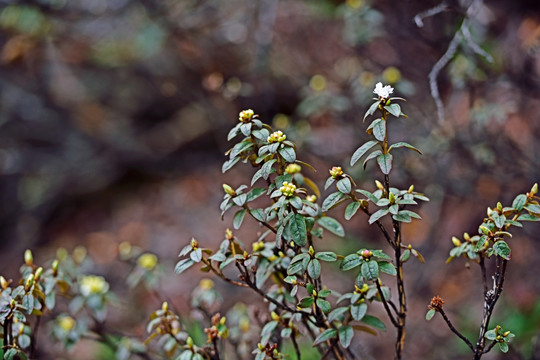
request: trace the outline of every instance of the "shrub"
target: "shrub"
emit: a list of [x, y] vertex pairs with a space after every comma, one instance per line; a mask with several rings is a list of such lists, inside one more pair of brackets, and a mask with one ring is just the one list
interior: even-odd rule
[[[264, 307], [255, 315], [240, 303], [223, 316], [218, 312], [221, 296], [210, 279], [204, 279], [192, 293], [191, 306], [206, 316], [205, 341], [198, 338], [189, 321], [165, 301], [151, 314], [146, 329], [149, 335], [144, 341], [112, 331], [105, 326], [108, 305], [117, 301], [104, 277], [86, 272], [84, 249], [78, 249], [71, 255], [59, 250], [57, 258], [43, 267], [36, 266], [29, 250], [25, 253], [20, 279], [16, 284], [1, 277], [0, 321], [5, 359], [35, 357], [36, 335], [42, 316], [52, 313], [52, 336], [67, 348], [88, 336], [111, 347], [117, 359], [126, 359], [133, 355], [148, 359], [154, 358], [158, 350], [165, 358], [192, 359], [249, 358], [261, 359], [307, 358], [307, 348], [302, 343], [312, 344], [322, 357], [340, 359], [357, 358], [350, 348], [356, 334], [366, 333], [375, 335], [389, 324], [395, 329], [394, 359], [401, 359], [406, 340], [407, 301], [404, 266], [412, 257], [423, 263], [424, 257], [403, 238], [401, 224], [421, 220], [414, 210], [421, 202], [430, 200], [412, 185], [405, 190], [393, 187], [390, 176], [394, 159], [403, 149], [422, 153], [406, 141], [390, 144], [388, 134], [393, 122], [407, 117], [399, 105], [404, 99], [391, 96], [393, 89], [378, 83], [374, 91], [376, 97], [363, 118], [371, 120], [366, 131], [372, 137], [353, 153], [350, 162], [351, 167], [363, 160], [363, 167], [373, 159], [381, 173], [372, 189], [362, 189], [339, 165], [331, 167], [324, 189], [334, 189], [323, 200], [317, 184], [307, 176], [312, 166], [297, 159], [296, 146], [282, 131], [273, 129], [258, 118], [253, 110], [241, 111], [237, 125], [227, 134], [228, 141], [237, 139], [221, 169], [226, 172], [240, 163], [250, 164], [254, 171], [248, 182], [237, 186], [223, 185], [224, 197], [220, 207], [223, 213], [234, 211], [232, 228], [239, 231], [248, 216], [265, 230], [247, 245], [228, 228], [218, 249], [212, 250], [193, 239], [181, 249], [175, 271], [178, 275], [198, 263], [205, 272], [233, 286], [249, 289], [264, 301]], [[508, 242], [511, 227], [521, 227], [524, 221], [540, 221], [540, 208], [536, 183], [528, 193], [518, 195], [510, 206], [489, 208], [476, 234], [453, 238], [449, 261], [462, 256], [481, 268], [484, 299], [483, 313], [478, 340], [474, 344], [453, 325], [443, 308], [444, 300], [438, 296], [432, 297], [426, 317], [428, 321], [439, 312], [451, 331], [467, 344], [476, 360], [496, 347], [505, 353], [514, 334], [500, 325], [490, 326], [490, 319], [501, 294], [511, 251]], [[321, 250], [321, 240], [328, 232], [342, 237], [346, 233], [340, 221], [327, 215], [328, 210], [344, 207], [344, 220], [365, 219], [381, 233], [382, 242], [377, 248], [359, 248], [351, 253], [339, 254], [334, 251]], [[126, 282], [132, 288], [141, 283], [158, 296], [159, 261], [156, 256], [124, 243], [119, 249], [122, 260], [133, 265]], [[354, 270], [355, 278], [345, 293], [338, 292], [327, 279], [322, 263], [336, 263], [343, 272]], [[66, 311], [56, 311], [59, 296], [69, 299]], [[374, 306], [381, 306], [387, 316], [383, 320], [374, 315]], [[494, 268], [493, 285], [488, 282], [488, 269]], [[395, 280], [396, 296], [391, 296], [389, 284]]]

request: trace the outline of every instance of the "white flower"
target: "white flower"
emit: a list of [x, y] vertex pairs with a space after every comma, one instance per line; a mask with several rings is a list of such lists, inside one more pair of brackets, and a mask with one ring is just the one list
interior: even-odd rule
[[391, 94], [392, 94], [394, 89], [389, 85], [383, 86], [381, 82], [380, 82], [378, 83], [377, 83], [373, 93], [377, 94], [380, 98], [388, 99], [390, 95]]

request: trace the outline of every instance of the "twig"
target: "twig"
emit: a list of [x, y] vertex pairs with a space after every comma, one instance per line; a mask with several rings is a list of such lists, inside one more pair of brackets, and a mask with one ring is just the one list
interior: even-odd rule
[[453, 332], [461, 339], [465, 342], [470, 349], [474, 352], [474, 347], [471, 342], [454, 327], [450, 320], [447, 316], [442, 307], [437, 309], [436, 309], [442, 316], [450, 329]]
[[381, 288], [378, 280], [376, 281], [375, 281], [377, 289], [382, 301], [384, 307], [392, 323], [396, 328], [400, 326], [399, 325], [397, 321], [394, 317], [391, 310], [388, 305]]
[[40, 323], [41, 317], [42, 316], [38, 316], [33, 330], [31, 336], [31, 345], [29, 357], [30, 359], [34, 359], [37, 346], [36, 341], [38, 331]]
[[293, 344], [295, 351], [297, 359], [297, 360], [301, 360], [302, 359], [300, 349], [296, 340], [295, 334], [294, 330], [293, 333], [291, 335], [291, 340]]
[[482, 354], [485, 354], [489, 352], [495, 345], [496, 343], [497, 345], [497, 341], [493, 341], [485, 350], [483, 350]]
[[433, 16], [447, 10], [448, 7], [445, 1], [443, 1], [438, 5], [432, 8], [418, 14], [414, 17], [415, 24], [419, 27], [423, 27], [423, 19], [429, 17]]
[[[463, 21], [450, 42], [446, 51], [433, 66], [428, 76], [431, 95], [435, 103], [437, 110], [437, 115], [439, 123], [443, 123], [445, 116], [444, 107], [437, 84], [437, 78], [440, 72], [450, 61], [455, 54], [461, 40], [465, 39], [467, 45], [474, 53], [480, 55], [489, 62], [493, 62], [492, 56], [485, 51], [473, 40], [469, 29], [470, 17], [482, 5], [483, 0], [473, 0], [465, 12], [467, 17]], [[420, 14], [416, 15], [414, 19], [417, 26], [422, 28], [423, 24], [422, 18], [433, 16], [445, 10], [448, 6], [443, 2], [437, 6]]]

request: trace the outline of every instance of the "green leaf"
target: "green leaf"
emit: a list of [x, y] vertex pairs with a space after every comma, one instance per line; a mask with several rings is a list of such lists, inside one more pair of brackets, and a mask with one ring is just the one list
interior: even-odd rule
[[25, 334], [22, 334], [18, 336], [17, 340], [20, 347], [24, 349], [29, 347], [31, 342], [31, 340], [29, 336]]
[[278, 160], [276, 159], [272, 159], [270, 160], [269, 160], [262, 165], [261, 170], [262, 176], [265, 180], [268, 179], [269, 175], [272, 173], [273, 169], [272, 165]]
[[374, 146], [378, 143], [374, 140], [370, 140], [365, 143], [354, 152], [351, 158], [350, 165], [352, 166], [368, 151]]
[[410, 223], [412, 220], [411, 216], [410, 216], [402, 211], [401, 211], [397, 214], [392, 216], [393, 219], [397, 221], [406, 223]]
[[317, 337], [314, 342], [313, 345], [314, 346], [324, 342], [337, 336], [337, 331], [334, 329], [327, 329], [318, 336]]
[[540, 214], [540, 205], [532, 204], [527, 204], [529, 205], [525, 206], [525, 209], [530, 212], [536, 214]]
[[495, 330], [493, 329], [494, 330], [490, 330], [485, 333], [484, 337], [489, 340], [495, 340], [497, 336], [497, 334]]
[[390, 261], [391, 261], [391, 257], [386, 254], [381, 250], [372, 250], [373, 256], [378, 257], [376, 258], [384, 259]]
[[501, 240], [498, 240], [493, 246], [494, 253], [499, 256], [507, 260], [510, 260], [510, 257], [511, 251], [509, 247], [505, 241]]
[[234, 166], [240, 159], [240, 157], [236, 157], [236, 158], [231, 159], [224, 162], [222, 166], [222, 173], [224, 173]]
[[521, 211], [527, 202], [527, 198], [526, 195], [522, 194], [521, 194], [517, 196], [516, 197], [513, 202], [512, 205], [513, 208], [519, 211]]
[[202, 259], [202, 252], [201, 248], [198, 248], [196, 249], [190, 253], [190, 258], [196, 263], [200, 262]]
[[239, 130], [242, 124], [241, 122], [240, 122], [229, 131], [227, 138], [228, 141], [232, 140], [233, 138], [237, 136]]
[[337, 182], [337, 189], [344, 194], [348, 194], [351, 192], [352, 188], [351, 182], [349, 178], [347, 177], [345, 177]]
[[354, 335], [354, 331], [352, 327], [350, 326], [343, 326], [338, 329], [339, 340], [341, 344], [344, 348], [348, 348], [350, 346], [352, 339]]
[[367, 156], [363, 163], [363, 169], [365, 169], [368, 162], [373, 159], [377, 157], [382, 154], [382, 151], [380, 150], [375, 150]]
[[310, 258], [309, 254], [305, 253], [303, 253], [295, 256], [291, 261], [288, 267], [287, 272], [288, 275], [292, 275], [298, 273], [303, 273], [307, 267]]
[[373, 114], [378, 107], [381, 102], [381, 100], [377, 100], [379, 101], [374, 102], [369, 108], [366, 112], [364, 116], [363, 121], [365, 121], [366, 117], [369, 115], [373, 115]]
[[404, 147], [415, 151], [420, 154], [422, 154], [422, 152], [415, 147], [408, 143], [404, 142], [399, 142], [394, 144], [389, 147], [389, 151], [393, 149], [398, 148]]
[[426, 314], [426, 320], [428, 320], [428, 321], [432, 319], [436, 312], [434, 309], [430, 309]]
[[333, 262], [337, 260], [337, 255], [333, 252], [319, 252], [315, 254], [315, 258], [326, 262]]
[[394, 276], [398, 274], [394, 265], [388, 262], [378, 262], [379, 268], [380, 271], [388, 274]]
[[378, 329], [382, 330], [386, 330], [386, 326], [384, 324], [381, 320], [374, 316], [369, 315], [365, 315], [363, 319], [361, 321], [366, 324]]
[[371, 215], [368, 221], [370, 225], [371, 224], [372, 224], [381, 218], [389, 213], [389, 209], [380, 209]]
[[502, 351], [500, 352], [507, 353], [509, 349], [509, 348], [508, 344], [505, 342], [500, 342], [498, 343], [499, 349]]
[[303, 247], [306, 243], [307, 234], [305, 217], [299, 214], [295, 214], [291, 219], [288, 224], [291, 233], [292, 239], [296, 244]]
[[279, 152], [279, 153], [283, 158], [286, 161], [290, 163], [294, 163], [296, 159], [296, 155], [294, 149], [290, 147], [283, 147], [277, 151]]
[[350, 220], [356, 213], [359, 208], [360, 208], [361, 204], [360, 202], [354, 201], [353, 201], [346, 207], [345, 214], [345, 218], [346, 220]]
[[323, 202], [322, 206], [322, 210], [323, 212], [327, 211], [331, 208], [342, 199], [344, 195], [340, 192], [335, 192], [328, 195], [328, 196]]
[[396, 117], [399, 117], [401, 113], [401, 109], [399, 105], [394, 103], [383, 107], [391, 114]]
[[365, 303], [360, 303], [362, 304], [355, 304], [351, 306], [351, 310], [350, 311], [352, 316], [354, 320], [359, 321], [364, 317], [367, 311], [368, 307], [369, 306]]
[[378, 119], [373, 122], [373, 134], [375, 138], [379, 141], [384, 141], [386, 133], [386, 123], [383, 119]]
[[13, 360], [18, 353], [18, 349], [17, 351], [15, 348], [11, 348], [5, 352], [3, 359], [6, 360]]
[[379, 267], [377, 262], [373, 260], [369, 261], [366, 261], [362, 264], [361, 269], [362, 276], [368, 280], [375, 280], [378, 278], [379, 272]]
[[331, 311], [331, 312], [328, 316], [328, 321], [331, 322], [335, 320], [341, 320], [344, 318], [344, 314], [349, 311], [349, 307], [340, 307]]
[[302, 201], [299, 196], [295, 196], [289, 199], [289, 203], [295, 208], [299, 210], [301, 210], [303, 206]]
[[524, 221], [540, 221], [540, 217], [529, 214], [521, 214], [517, 219], [517, 220]]
[[331, 304], [327, 301], [321, 298], [317, 298], [316, 301], [316, 305], [325, 313], [326, 313], [330, 312], [331, 308]]
[[329, 177], [326, 181], [324, 186], [324, 190], [327, 190], [336, 180], [335, 178], [331, 177]]
[[401, 215], [410, 217], [411, 218], [421, 219], [421, 217], [416, 213], [412, 211], [406, 210], [402, 210], [396, 215]]
[[308, 264], [307, 271], [309, 276], [313, 279], [317, 279], [320, 277], [321, 271], [321, 266], [320, 262], [316, 259], [312, 259]]
[[244, 219], [245, 215], [247, 211], [246, 209], [241, 209], [243, 210], [239, 210], [234, 216], [233, 221], [233, 225], [234, 229], [239, 229]]
[[257, 220], [261, 222], [265, 222], [266, 220], [266, 215], [263, 209], [251, 209], [250, 212], [251, 215]]
[[345, 234], [344, 228], [342, 226], [338, 221], [333, 218], [326, 216], [318, 219], [317, 222], [318, 224], [328, 230], [334, 234], [338, 236], [343, 237]]
[[267, 191], [265, 188], [253, 188], [247, 195], [246, 202], [250, 202], [254, 200], [259, 197]]
[[362, 263], [362, 261], [359, 255], [355, 253], [356, 254], [351, 254], [345, 257], [341, 264], [340, 263], [340, 268], [342, 271], [346, 271], [354, 268], [358, 266]]
[[377, 203], [378, 201], [377, 197], [370, 192], [365, 190], [359, 189], [361, 190], [357, 190], [357, 191], [365, 196], [366, 196], [367, 199], [374, 203]]
[[314, 301], [313, 297], [309, 297], [309, 296], [307, 297], [303, 297], [305, 298], [301, 299], [298, 305], [298, 307], [303, 308], [307, 308], [311, 306], [314, 302]]
[[179, 261], [176, 265], [174, 271], [176, 274], [180, 274], [181, 273], [196, 263], [191, 259], [186, 259]]
[[248, 140], [249, 141], [244, 141], [239, 143], [234, 146], [230, 154], [230, 157], [231, 159], [236, 157], [241, 153], [248, 150], [253, 147], [253, 143], [252, 142]]
[[261, 331], [261, 337], [265, 337], [269, 338], [273, 332], [278, 326], [279, 325], [277, 321], [270, 321], [265, 325]]
[[393, 156], [389, 153], [385, 154], [382, 154], [378, 156], [377, 157], [377, 162], [383, 174], [388, 175], [390, 172], [392, 168], [392, 162]]

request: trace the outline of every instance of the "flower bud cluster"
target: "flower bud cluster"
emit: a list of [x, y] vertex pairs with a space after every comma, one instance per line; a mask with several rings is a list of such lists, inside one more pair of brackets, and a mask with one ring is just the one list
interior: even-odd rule
[[283, 186], [280, 187], [280, 189], [281, 193], [287, 197], [291, 197], [295, 194], [296, 190], [296, 186], [293, 183], [283, 182]]
[[285, 172], [287, 173], [293, 175], [291, 174], [299, 173], [301, 170], [302, 169], [300, 165], [296, 164], [290, 164], [286, 167]]
[[269, 143], [284, 142], [282, 141], [286, 140], [286, 135], [282, 133], [284, 132], [277, 130], [279, 131], [276, 131], [269, 136], [268, 135], [267, 142]]
[[239, 121], [246, 123], [251, 121], [254, 115], [254, 111], [251, 109], [246, 109], [248, 110], [244, 110], [239, 113]]
[[329, 170], [329, 172], [332, 177], [333, 178], [337, 178], [343, 175], [343, 173], [342, 168], [338, 166], [331, 167], [333, 168]]

